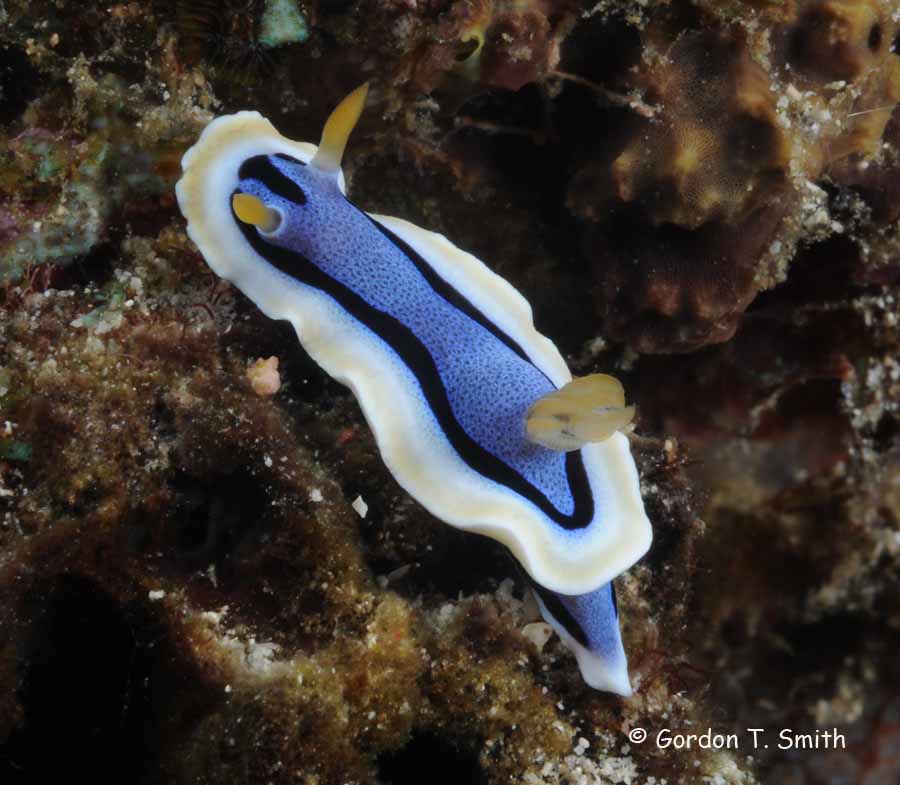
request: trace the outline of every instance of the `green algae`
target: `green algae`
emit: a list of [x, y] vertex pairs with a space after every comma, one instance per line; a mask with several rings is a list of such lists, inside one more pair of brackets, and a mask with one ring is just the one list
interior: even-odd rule
[[4, 439], [0, 441], [0, 459], [16, 461], [26, 461], [30, 459], [32, 453], [31, 448], [27, 443], [12, 439]]
[[110, 224], [133, 213], [142, 213], [170, 195], [175, 173], [173, 162], [182, 153], [170, 127], [136, 133], [139, 128], [153, 129], [159, 122], [137, 91], [128, 89], [120, 77], [108, 73], [95, 80], [81, 57], [66, 75], [78, 88], [72, 109], [79, 121], [58, 132], [42, 125], [58, 97], [50, 94], [26, 113], [27, 127], [14, 137], [0, 135], [0, 144], [7, 148], [4, 166], [0, 168], [0, 283], [19, 281], [25, 273], [43, 265], [65, 266], [88, 255], [109, 238]]
[[265, 8], [261, 19], [259, 33], [259, 41], [265, 48], [275, 48], [295, 43], [303, 43], [309, 39], [309, 31], [306, 16], [300, 11], [296, 0], [266, 0]]

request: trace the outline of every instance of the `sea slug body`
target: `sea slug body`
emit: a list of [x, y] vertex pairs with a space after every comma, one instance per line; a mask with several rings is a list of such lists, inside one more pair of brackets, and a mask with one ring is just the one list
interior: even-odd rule
[[176, 189], [189, 234], [214, 272], [236, 284], [268, 317], [290, 321], [306, 351], [330, 375], [352, 389], [373, 432], [385, 464], [401, 485], [435, 516], [459, 528], [491, 536], [507, 546], [533, 581], [543, 614], [575, 654], [588, 684], [627, 695], [631, 693], [611, 581], [645, 553], [652, 538], [624, 428], [633, 415], [618, 381], [600, 374], [573, 380], [556, 346], [535, 330], [530, 306], [511, 285], [441, 236], [399, 219], [362, 212], [346, 198], [340, 163], [346, 141], [363, 107], [365, 86], [352, 93], [329, 117], [319, 146], [289, 141], [256, 112], [242, 112], [214, 120], [182, 159], [184, 173]]

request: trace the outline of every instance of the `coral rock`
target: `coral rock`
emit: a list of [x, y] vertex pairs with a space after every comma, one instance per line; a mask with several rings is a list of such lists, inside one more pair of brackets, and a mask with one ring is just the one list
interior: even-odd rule
[[752, 59], [741, 40], [717, 33], [687, 33], [672, 44], [669, 53], [643, 70], [640, 80], [647, 91], [647, 102], [658, 107], [654, 117], [636, 124], [622, 149], [609, 164], [602, 159], [581, 169], [571, 184], [567, 202], [574, 213], [589, 221], [585, 246], [599, 273], [598, 306], [614, 336], [629, 339], [638, 351], [682, 350], [730, 338], [744, 309], [757, 293], [756, 268], [790, 204], [789, 189], [790, 148], [776, 120], [776, 102], [765, 73]]
[[470, 84], [468, 91], [494, 87], [516, 90], [531, 82], [539, 81], [556, 66], [559, 60], [559, 45], [570, 27], [573, 16], [573, 4], [567, 0], [532, 0], [523, 4], [505, 0], [468, 0], [453, 6], [441, 23], [437, 41], [428, 47], [416, 66], [415, 82], [422, 89], [433, 89], [451, 76], [460, 77]]
[[852, 82], [867, 70], [879, 65], [891, 47], [891, 39], [883, 3], [876, 0], [819, 0], [807, 5], [801, 12], [791, 32], [792, 61], [807, 75], [825, 81], [847, 80]]
[[646, 101], [660, 106], [658, 115], [636, 133], [611, 165], [616, 197], [623, 203], [640, 202], [646, 206], [647, 216], [656, 225], [667, 223], [693, 229], [716, 219], [736, 223], [786, 187], [789, 162], [789, 146], [776, 121], [776, 102], [765, 71], [753, 61], [743, 43], [726, 35], [694, 33], [681, 36], [661, 61], [651, 66], [641, 78], [646, 90]]

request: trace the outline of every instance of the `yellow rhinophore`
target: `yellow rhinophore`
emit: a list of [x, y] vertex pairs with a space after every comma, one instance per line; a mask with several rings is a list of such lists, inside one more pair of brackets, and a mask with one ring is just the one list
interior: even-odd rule
[[310, 164], [326, 172], [337, 172], [340, 168], [341, 160], [350, 134], [357, 123], [364, 107], [368, 91], [368, 83], [364, 83], [344, 98], [332, 112], [326, 121], [319, 146]]
[[256, 196], [239, 192], [232, 197], [232, 208], [238, 219], [244, 223], [256, 226], [263, 232], [272, 232], [280, 225], [281, 217], [278, 211], [268, 207]]
[[531, 407], [526, 417], [526, 431], [531, 441], [554, 450], [567, 452], [579, 449], [589, 443], [604, 441], [630, 424], [634, 416], [634, 407], [625, 405], [624, 389], [618, 380], [606, 374], [594, 374], [573, 380], [560, 389], [541, 398]]

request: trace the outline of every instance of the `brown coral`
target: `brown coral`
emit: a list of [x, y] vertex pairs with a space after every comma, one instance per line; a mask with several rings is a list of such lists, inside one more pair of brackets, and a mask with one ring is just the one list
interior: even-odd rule
[[569, 0], [540, 0], [522, 3], [505, 0], [466, 0], [452, 6], [440, 23], [436, 41], [429, 44], [417, 61], [414, 82], [421, 89], [429, 91], [441, 85], [449, 77], [463, 78], [471, 84], [464, 89], [469, 92], [495, 87], [516, 90], [528, 83], [540, 80], [558, 64], [559, 46], [569, 29], [575, 13], [575, 5]]
[[742, 39], [716, 33], [693, 33], [680, 36], [659, 60], [641, 71], [647, 101], [656, 107], [655, 117], [635, 124], [624, 145], [608, 164], [604, 159], [582, 168], [571, 185], [567, 201], [574, 212], [590, 222], [586, 249], [598, 270], [598, 300], [613, 335], [629, 338], [638, 351], [685, 349], [730, 337], [744, 308], [756, 294], [756, 268], [789, 206], [789, 145], [776, 120], [776, 100], [764, 71], [752, 59]]
[[802, 5], [796, 23], [790, 27], [790, 61], [805, 75], [825, 82], [839, 80], [854, 81], [867, 71], [879, 66], [891, 47], [892, 31], [884, 3], [873, 0], [816, 0]]
[[[684, 7], [658, 12], [642, 21], [643, 60], [631, 75], [616, 77], [624, 90], [640, 90], [640, 104], [630, 97], [631, 106], [653, 118], [625, 120], [609, 115], [617, 130], [606, 135], [614, 150], [580, 164], [567, 192], [570, 210], [585, 221], [585, 252], [594, 262], [598, 310], [611, 334], [629, 342], [639, 351], [681, 351], [728, 339], [758, 292], [780, 281], [799, 241], [824, 238], [860, 221], [861, 211], [874, 209], [883, 227], [893, 214], [896, 158], [892, 145], [895, 107], [900, 96], [900, 58], [891, 48], [897, 32], [897, 18], [880, 3], [804, 2], [794, 4], [740, 3], [700, 5], [723, 22], [711, 24], [708, 17], [695, 30]], [[860, 205], [849, 216], [828, 207], [828, 194], [812, 182], [824, 175], [860, 195]], [[886, 227], [870, 240], [884, 261], [892, 229]], [[848, 205], [853, 197], [845, 192], [834, 204]]]
[[847, 85], [853, 101], [839, 113], [846, 114], [846, 123], [828, 144], [826, 163], [837, 161], [849, 155], [869, 157], [877, 153], [887, 124], [900, 97], [900, 59], [892, 44], [899, 30], [896, 17], [881, 3], [874, 1], [821, 0], [804, 4], [798, 11], [797, 19], [777, 32], [776, 39], [777, 58], [798, 74], [803, 82], [820, 90], [824, 87], [841, 90]]
[[654, 225], [669, 223], [693, 230], [713, 220], [736, 224], [786, 187], [790, 152], [786, 138], [776, 121], [776, 102], [765, 71], [753, 61], [745, 44], [731, 36], [713, 33], [681, 35], [658, 61], [640, 76], [646, 102], [658, 107], [657, 115], [631, 138], [611, 166], [616, 200], [626, 204], [636, 202], [645, 205], [647, 216]]

